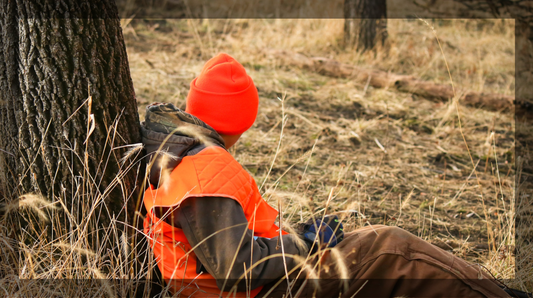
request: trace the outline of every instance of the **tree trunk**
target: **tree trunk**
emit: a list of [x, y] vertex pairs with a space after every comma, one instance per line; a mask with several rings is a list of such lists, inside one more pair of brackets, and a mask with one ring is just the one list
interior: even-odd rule
[[374, 48], [379, 40], [382, 46], [384, 45], [387, 37], [387, 25], [386, 0], [345, 0], [344, 5], [344, 15], [345, 19], [344, 34], [344, 40], [346, 48], [356, 45], [358, 50], [366, 51]]
[[137, 164], [127, 163], [121, 164], [120, 159], [128, 147], [120, 147], [140, 142], [140, 128], [136, 102], [120, 22], [115, 4], [111, 1], [77, 0], [58, 1], [50, 0], [13, 0], [0, 2], [0, 189], [8, 204], [26, 193], [35, 193], [56, 202], [62, 200], [68, 211], [74, 217], [67, 221], [66, 213], [57, 212], [53, 218], [64, 216], [58, 223], [73, 227], [73, 219], [79, 224], [88, 216], [96, 226], [106, 226], [115, 218], [129, 222], [133, 216], [137, 198], [137, 172]]

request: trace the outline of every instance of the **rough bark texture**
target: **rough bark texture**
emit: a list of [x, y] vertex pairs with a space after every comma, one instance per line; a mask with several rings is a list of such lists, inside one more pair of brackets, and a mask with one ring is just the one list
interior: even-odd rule
[[[394, 74], [378, 70], [370, 70], [346, 64], [341, 63], [332, 59], [322, 58], [310, 58], [298, 53], [292, 53], [285, 51], [273, 51], [271, 54], [282, 60], [285, 65], [290, 65], [308, 69], [319, 73], [325, 75], [333, 77], [352, 78], [357, 81], [365, 83], [377, 88], [395, 88], [400, 91], [415, 94], [426, 98], [435, 100], [446, 101], [455, 96], [452, 87], [448, 85], [435, 84], [431, 82], [423, 81], [411, 76]], [[462, 95], [458, 101], [466, 105], [484, 108], [491, 110], [511, 110], [514, 106], [514, 97], [500, 94], [487, 94], [463, 90], [456, 90], [457, 94]]]
[[346, 47], [352, 47], [356, 45], [358, 50], [366, 51], [375, 47], [378, 41], [384, 46], [387, 36], [387, 25], [386, 0], [345, 0], [344, 5], [344, 15], [345, 19], [344, 34], [344, 39]]
[[[25, 193], [37, 193], [54, 200], [61, 198], [71, 210], [81, 216], [89, 210], [80, 210], [81, 200], [102, 197], [107, 207], [115, 217], [125, 219], [124, 201], [128, 199], [128, 213], [132, 214], [136, 197], [131, 197], [135, 190], [137, 173], [130, 171], [126, 176], [116, 175], [129, 165], [120, 166], [119, 160], [126, 149], [113, 149], [123, 145], [140, 142], [139, 121], [133, 86], [130, 76], [128, 62], [117, 10], [113, 2], [105, 1], [58, 1], [52, 0], [44, 1], [12, 0], [0, 2], [0, 186], [6, 200], [12, 200]], [[105, 225], [113, 215], [102, 212], [99, 219]]]

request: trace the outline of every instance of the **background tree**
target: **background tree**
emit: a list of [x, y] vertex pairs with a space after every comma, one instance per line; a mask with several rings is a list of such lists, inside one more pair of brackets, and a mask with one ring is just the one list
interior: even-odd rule
[[386, 0], [345, 0], [344, 5], [344, 15], [345, 19], [344, 34], [344, 42], [346, 47], [352, 47], [357, 44], [357, 49], [365, 51], [374, 48], [378, 41], [384, 46], [387, 35], [387, 23]]

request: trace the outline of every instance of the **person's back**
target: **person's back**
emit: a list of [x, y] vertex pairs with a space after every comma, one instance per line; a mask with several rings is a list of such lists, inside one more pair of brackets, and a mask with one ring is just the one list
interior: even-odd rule
[[[209, 293], [218, 296], [223, 285], [228, 291], [233, 284], [225, 284], [226, 280], [245, 279], [252, 277], [257, 280], [250, 293], [242, 292], [242, 296], [257, 294], [266, 281], [260, 282], [261, 276], [274, 274], [276, 278], [283, 274], [283, 268], [279, 267], [283, 260], [258, 265], [260, 259], [281, 251], [278, 241], [269, 239], [287, 233], [280, 231], [274, 223], [278, 213], [263, 200], [254, 180], [225, 149], [253, 124], [257, 113], [258, 101], [257, 91], [251, 79], [240, 64], [228, 55], [222, 54], [211, 60], [205, 65], [201, 75], [192, 82], [186, 111], [182, 111], [169, 104], [153, 104], [148, 107], [142, 129], [144, 146], [151, 157], [150, 168], [150, 187], [145, 192], [144, 203], [149, 215], [145, 222], [145, 231], [149, 238], [155, 257], [159, 259], [158, 266], [164, 279], [169, 281], [175, 293], [179, 292], [185, 295], [205, 296]], [[284, 238], [288, 264], [293, 268], [290, 254], [304, 255], [307, 250], [295, 236], [288, 235]], [[229, 220], [219, 220], [211, 225], [206, 221], [213, 219], [208, 209], [217, 206], [214, 211], [223, 214]], [[202, 244], [203, 250], [192, 250], [200, 241], [198, 234], [206, 237]], [[249, 268], [255, 263], [257, 267], [245, 277], [243, 263]], [[231, 228], [210, 236], [222, 224]], [[250, 253], [255, 247], [254, 258], [250, 258]], [[225, 255], [220, 255], [221, 247], [225, 250]], [[196, 218], [188, 222], [187, 216]], [[194, 215], [200, 209], [202, 214]], [[230, 112], [240, 110], [238, 114]], [[194, 225], [200, 221], [200, 227]]]
[[[213, 200], [224, 198], [235, 201], [242, 209], [254, 236], [271, 238], [279, 235], [278, 227], [274, 223], [278, 212], [268, 205], [262, 198], [253, 179], [225, 149], [219, 138], [212, 138], [204, 132], [210, 128], [181, 125], [190, 128], [188, 132], [195, 132], [197, 139], [203, 139], [203, 143], [197, 143], [194, 137], [190, 137], [178, 131], [169, 136], [159, 124], [160, 122], [175, 123], [186, 121], [190, 124], [194, 122], [194, 118], [170, 105], [157, 104], [148, 107], [143, 132], [145, 143], [150, 154], [154, 155], [150, 188], [145, 192], [144, 201], [146, 209], [150, 211], [145, 223], [146, 232], [151, 236], [151, 246], [156, 257], [160, 257], [159, 268], [165, 279], [172, 279], [173, 292], [181, 291], [186, 297], [199, 289], [195, 286], [200, 284], [202, 294], [211, 293], [217, 297], [220, 292], [214, 277], [205, 270], [200, 270], [201, 266], [183, 230], [175, 211], [186, 198], [209, 197]], [[179, 163], [171, 154], [180, 152], [186, 152], [184, 156], [179, 157]], [[237, 259], [234, 266], [241, 266], [243, 260]], [[161, 151], [159, 147], [171, 148], [170, 151]], [[258, 293], [261, 288], [257, 288], [252, 294]], [[242, 233], [244, 227], [240, 227], [238, 233]], [[189, 284], [194, 280], [194, 286]], [[221, 234], [214, 237], [226, 236]], [[215, 242], [220, 240], [213, 238]]]

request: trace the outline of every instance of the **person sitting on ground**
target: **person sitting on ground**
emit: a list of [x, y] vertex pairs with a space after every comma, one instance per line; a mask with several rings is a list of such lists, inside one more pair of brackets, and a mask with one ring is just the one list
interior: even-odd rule
[[309, 221], [296, 232], [288, 233], [275, 224], [279, 213], [263, 199], [254, 180], [232, 156], [228, 151], [253, 124], [258, 112], [258, 91], [242, 65], [229, 55], [222, 53], [207, 62], [198, 77], [191, 82], [185, 112], [171, 104], [155, 103], [148, 106], [142, 128], [143, 142], [150, 158], [149, 187], [145, 192], [143, 200], [148, 213], [144, 225], [144, 229], [161, 275], [172, 293], [184, 297], [287, 297], [288, 292], [301, 297], [377, 297], [509, 297], [481, 267], [469, 263], [397, 227], [379, 225], [367, 226], [345, 234], [338, 217], [321, 215]]

